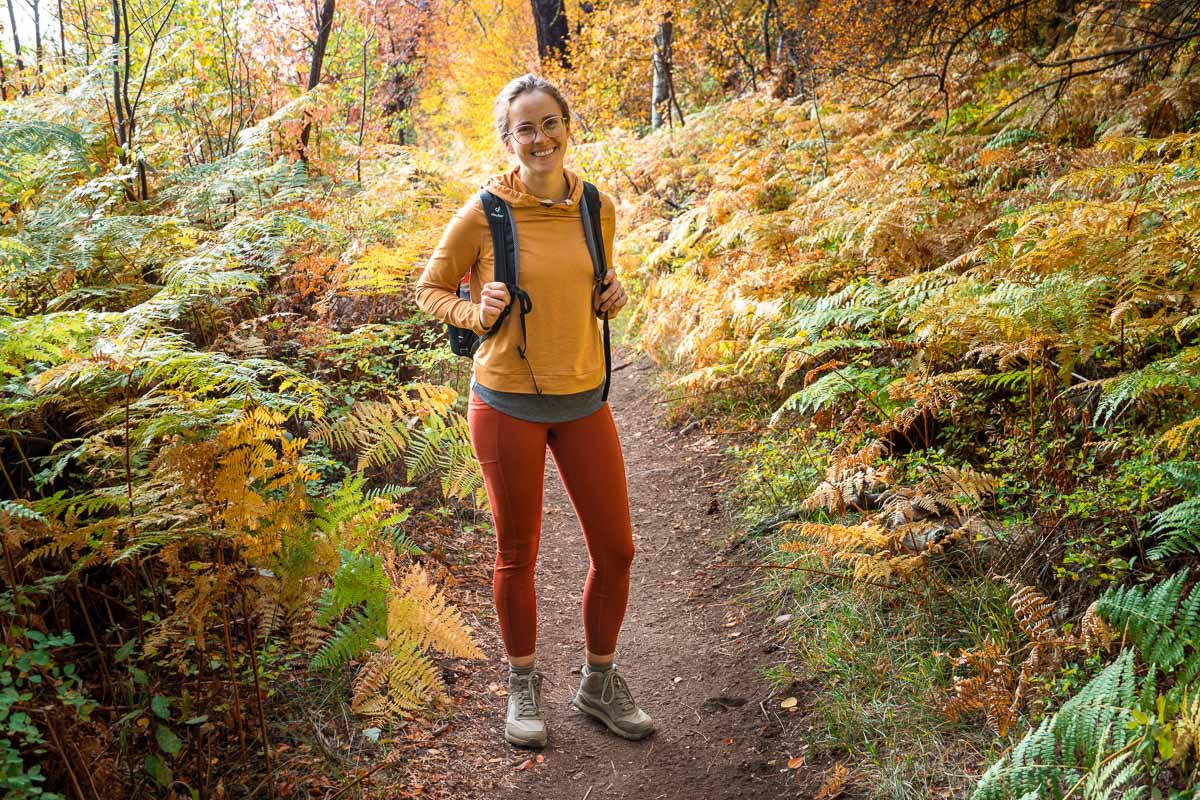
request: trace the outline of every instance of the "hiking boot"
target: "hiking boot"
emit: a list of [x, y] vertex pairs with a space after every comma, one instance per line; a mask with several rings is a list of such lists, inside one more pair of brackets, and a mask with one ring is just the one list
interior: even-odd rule
[[610, 669], [593, 671], [585, 665], [579, 690], [571, 700], [571, 704], [581, 711], [594, 717], [604, 723], [610, 731], [626, 739], [639, 740], [655, 731], [653, 719], [638, 707], [632, 698], [625, 679], [614, 666]]
[[548, 741], [544, 713], [541, 706], [541, 685], [543, 677], [541, 673], [535, 670], [527, 674], [510, 672], [508, 706], [504, 737], [510, 744], [539, 748], [544, 747]]

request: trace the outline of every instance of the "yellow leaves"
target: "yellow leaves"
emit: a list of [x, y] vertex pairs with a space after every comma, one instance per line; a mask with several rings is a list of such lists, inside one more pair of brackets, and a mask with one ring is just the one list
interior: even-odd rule
[[211, 440], [195, 443], [180, 443], [166, 447], [155, 461], [156, 471], [181, 483], [188, 495], [206, 509], [205, 514], [225, 534], [241, 544], [248, 559], [259, 560], [279, 549], [281, 532], [300, 526], [308, 507], [304, 483], [316, 478], [316, 473], [299, 460], [307, 440], [294, 438], [283, 427], [286, 418], [280, 413], [253, 406]]
[[388, 641], [410, 641], [422, 648], [433, 647], [451, 658], [484, 658], [484, 654], [470, 638], [470, 628], [463, 623], [458, 609], [448, 605], [440, 590], [430, 582], [423, 569], [414, 565], [389, 603], [388, 620]]

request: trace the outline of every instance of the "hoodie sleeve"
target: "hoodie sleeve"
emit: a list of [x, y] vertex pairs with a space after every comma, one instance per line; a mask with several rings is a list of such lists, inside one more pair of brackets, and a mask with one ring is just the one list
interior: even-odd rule
[[477, 263], [487, 224], [477, 199], [473, 199], [457, 211], [447, 226], [417, 282], [415, 297], [418, 307], [439, 320], [461, 328], [467, 328], [480, 335], [486, 331], [479, 324], [479, 304], [457, 297], [456, 290], [463, 276]]

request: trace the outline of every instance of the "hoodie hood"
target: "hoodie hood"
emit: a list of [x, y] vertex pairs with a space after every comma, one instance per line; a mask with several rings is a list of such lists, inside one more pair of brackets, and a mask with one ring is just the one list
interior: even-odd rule
[[582, 182], [575, 173], [564, 167], [564, 173], [568, 186], [568, 196], [563, 203], [555, 203], [541, 199], [533, 195], [519, 177], [520, 166], [518, 166], [505, 173], [493, 176], [486, 181], [483, 188], [503, 199], [515, 208], [526, 207], [573, 210], [577, 205], [582, 194]]

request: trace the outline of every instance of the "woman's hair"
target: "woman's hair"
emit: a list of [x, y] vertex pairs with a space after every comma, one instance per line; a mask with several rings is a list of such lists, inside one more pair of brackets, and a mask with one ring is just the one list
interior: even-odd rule
[[548, 81], [530, 72], [520, 77], [513, 79], [502, 89], [497, 97], [494, 108], [495, 121], [498, 133], [502, 138], [508, 131], [508, 114], [511, 103], [519, 96], [528, 92], [539, 91], [544, 92], [553, 98], [559, 106], [565, 123], [570, 123], [570, 115], [568, 103], [557, 87]]

